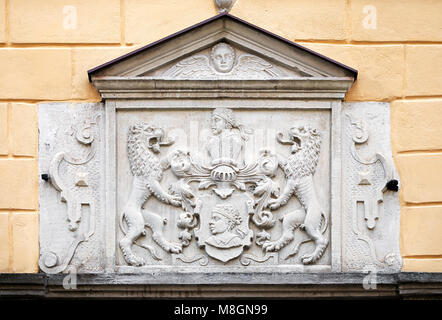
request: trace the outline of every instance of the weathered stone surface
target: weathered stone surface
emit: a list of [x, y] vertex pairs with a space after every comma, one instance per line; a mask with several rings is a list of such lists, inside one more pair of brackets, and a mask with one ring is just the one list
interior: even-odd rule
[[397, 271], [401, 269], [401, 254], [399, 246], [400, 212], [398, 193], [387, 189], [386, 186], [389, 181], [400, 179], [394, 167], [390, 142], [390, 124], [389, 103], [346, 103], [342, 112], [342, 156], [343, 178], [342, 182], [343, 192], [342, 228], [343, 236], [343, 270], [348, 272], [362, 269], [386, 272], [393, 270]]
[[441, 245], [442, 241], [442, 234], [441, 230], [442, 226], [442, 206], [432, 206], [430, 207], [406, 207], [402, 214], [402, 237], [403, 241], [402, 246], [402, 252], [404, 256], [435, 256], [442, 255], [442, 249]]
[[352, 88], [346, 97], [346, 101], [362, 101], [385, 100], [392, 100], [393, 98], [402, 96], [404, 71], [403, 66], [404, 62], [404, 46], [396, 45], [344, 45], [324, 44], [302, 43], [306, 47], [345, 64], [350, 65], [359, 71], [357, 80]]
[[120, 27], [121, 22], [120, 13], [120, 0], [99, 0], [95, 1], [79, 0], [74, 0], [67, 3], [61, 2], [57, 0], [48, 0], [41, 2], [22, 0], [10, 1], [10, 26], [11, 42], [16, 43], [120, 43], [121, 36]]
[[396, 161], [398, 165], [398, 169], [402, 180], [402, 192], [404, 202], [413, 203], [438, 202], [442, 201], [442, 185], [440, 182], [442, 179], [442, 154], [438, 153], [423, 153], [419, 154], [401, 154], [397, 156]]
[[6, 273], [10, 272], [10, 237], [9, 212], [0, 212], [0, 273]]
[[0, 103], [0, 155], [7, 155], [9, 151], [8, 129], [8, 104], [6, 103]]
[[442, 45], [406, 45], [406, 57], [405, 66], [406, 70], [405, 87], [405, 96], [421, 96], [442, 95], [442, 80], [440, 76], [442, 72]]
[[391, 1], [379, 0], [352, 0], [350, 4], [351, 34], [351, 40], [362, 41], [442, 41], [442, 35], [440, 31], [442, 27], [442, 3], [437, 0], [409, 0], [402, 2], [400, 6], [395, 6]]
[[0, 209], [29, 209], [33, 210], [37, 209], [38, 187], [38, 178], [37, 161], [32, 159], [14, 160], [16, 159], [0, 159], [0, 190], [2, 190], [0, 197]]
[[[396, 274], [377, 274], [370, 279], [373, 283], [367, 283], [367, 273], [342, 273], [320, 274], [293, 273], [279, 276], [271, 273], [245, 274], [212, 275], [210, 279], [203, 278], [196, 272], [189, 274], [185, 282], [181, 273], [167, 274], [139, 274], [125, 275], [113, 274], [109, 275], [97, 274], [93, 275], [77, 274], [77, 280], [78, 290], [65, 290], [63, 286], [66, 274], [52, 275], [44, 274], [22, 275], [0, 274], [0, 293], [1, 297], [23, 298], [35, 297], [58, 298], [84, 298], [87, 291], [87, 298], [117, 298], [121, 299], [146, 298], [200, 298], [302, 298], [321, 298], [344, 299], [355, 298], [396, 299], [413, 299], [437, 298], [441, 296], [442, 282], [442, 273], [407, 272]], [[249, 285], [243, 286], [238, 286], [239, 279], [244, 277]], [[376, 284], [376, 290], [365, 290], [364, 285], [374, 285], [374, 280]], [[283, 315], [286, 310], [280, 310], [279, 314]], [[158, 307], [157, 300], [153, 300], [154, 305]], [[287, 301], [287, 311], [291, 302]]]
[[[234, 275], [239, 284], [249, 284], [249, 279], [262, 274], [272, 275], [266, 282], [278, 282], [295, 273], [362, 272], [367, 265], [382, 273], [400, 271], [401, 259], [398, 249], [399, 207], [397, 194], [384, 188], [389, 182], [392, 187], [397, 177], [392, 161], [389, 140], [389, 105], [384, 103], [342, 104], [343, 100], [356, 75], [355, 70], [253, 28], [232, 16], [222, 15], [187, 32], [96, 69], [88, 75], [104, 99], [104, 104], [43, 104], [39, 106], [40, 148], [39, 169], [50, 178], [40, 183], [41, 251], [39, 266], [45, 273], [58, 273], [68, 270], [87, 273], [100, 272], [124, 274], [141, 273], [160, 284], [173, 280], [178, 271], [180, 284], [213, 281]], [[400, 46], [388, 46], [386, 52], [400, 54]], [[360, 210], [359, 202], [366, 206], [365, 212]]]
[[11, 221], [12, 225], [12, 272], [17, 273], [34, 273], [38, 271], [38, 258], [39, 254], [38, 235], [38, 214], [35, 212], [24, 213], [20, 212], [13, 212]]
[[[154, 112], [119, 112], [117, 125], [119, 129], [117, 133], [117, 213], [125, 214], [122, 228], [117, 231], [117, 240], [120, 244], [123, 255], [117, 254], [117, 264], [123, 270], [127, 264], [137, 266], [145, 261], [146, 265], [159, 267], [167, 261], [167, 265], [185, 267], [199, 267], [202, 271], [214, 268], [239, 268], [246, 266], [266, 268], [301, 267], [308, 264], [305, 268], [330, 267], [329, 234], [327, 222], [330, 210], [330, 189], [326, 181], [330, 181], [330, 115], [328, 111], [287, 110], [282, 109], [269, 112], [260, 110], [246, 111], [218, 108], [214, 110], [195, 110], [171, 111], [167, 108]], [[182, 208], [170, 206], [177, 200], [159, 189], [154, 196], [163, 203], [146, 198], [144, 217], [149, 221], [156, 238], [145, 237], [144, 245], [154, 248], [151, 255], [123, 243], [128, 240], [123, 233], [132, 234], [138, 230], [130, 231], [138, 224], [137, 213], [124, 208], [137, 208], [140, 201], [135, 195], [142, 196], [149, 190], [137, 183], [139, 178], [148, 179], [150, 170], [154, 170], [155, 162], [151, 151], [142, 152], [135, 148], [141, 133], [132, 133], [139, 130], [147, 130], [144, 136], [149, 139], [149, 124], [155, 124], [153, 128], [161, 128], [164, 132], [164, 141], [176, 136], [172, 149], [163, 147], [158, 159], [170, 158], [171, 171], [164, 170], [161, 184], [175, 190], [175, 197], [185, 190], [192, 190], [194, 197], [182, 200], [189, 217], [185, 215]], [[321, 233], [317, 243], [300, 244], [309, 233], [296, 232], [298, 237], [292, 241], [280, 238], [292, 233], [287, 225], [271, 221], [265, 208], [268, 202], [278, 218], [287, 215], [286, 220], [294, 219], [303, 220], [302, 207], [298, 201], [316, 208], [309, 213], [310, 219], [319, 222], [311, 225], [307, 220], [309, 230]], [[281, 161], [289, 160], [292, 171], [305, 169], [310, 180], [300, 181], [298, 177], [284, 177], [282, 170], [275, 179], [270, 178], [277, 169], [277, 160], [271, 155], [275, 152], [281, 155]], [[290, 149], [278, 142], [277, 131], [282, 133], [280, 141], [299, 138], [308, 150], [316, 150], [310, 154], [300, 150], [296, 156], [290, 155]], [[259, 196], [241, 187], [238, 183], [251, 184], [262, 190]], [[318, 193], [318, 198], [305, 194], [302, 190], [315, 188]], [[281, 196], [272, 200], [268, 197], [281, 185]], [[235, 223], [231, 232], [218, 225], [218, 216], [221, 224]], [[168, 223], [164, 228], [152, 221], [161, 221], [161, 217], [167, 219]], [[179, 170], [180, 162], [190, 167], [184, 173]], [[292, 187], [282, 188], [286, 179], [290, 179]], [[209, 130], [210, 126], [217, 126], [216, 119], [221, 121], [220, 128]], [[260, 155], [260, 149], [272, 150], [266, 155]], [[299, 246], [299, 255], [292, 252], [295, 246]], [[293, 192], [297, 192], [298, 200], [290, 198]], [[146, 123], [137, 127], [131, 127], [132, 123]], [[269, 173], [260, 168], [265, 162]], [[273, 121], [262, 125], [270, 115]], [[323, 214], [326, 220], [323, 225], [319, 223]], [[195, 210], [190, 206], [191, 201], [196, 204]], [[189, 159], [184, 150], [191, 152]], [[233, 129], [228, 129], [228, 122], [232, 125]], [[252, 170], [254, 162], [259, 166]], [[198, 227], [192, 225], [199, 220]], [[228, 215], [228, 221], [221, 220]], [[191, 184], [192, 180], [200, 185]], [[125, 220], [130, 227], [125, 227]]]
[[[103, 239], [104, 227], [107, 223], [104, 217], [104, 184], [105, 174], [103, 125], [104, 121], [103, 109], [101, 104], [78, 104], [57, 103], [39, 105], [39, 173], [49, 175], [48, 181], [40, 179], [40, 196], [39, 200], [40, 220], [40, 268], [46, 273], [55, 273], [64, 271], [69, 264], [79, 272], [103, 272], [103, 268], [106, 262], [103, 252], [106, 245]], [[57, 211], [57, 215], [52, 214]]]
[[3, 48], [0, 52], [0, 68], [2, 71], [0, 74], [0, 83], [2, 83], [2, 89], [0, 93], [0, 99], [46, 99], [51, 100], [66, 99], [70, 99], [71, 95], [71, 54], [69, 49], [59, 48], [48, 49], [38, 48], [28, 48], [24, 49], [12, 48]]
[[12, 153], [16, 156], [37, 156], [38, 131], [38, 125], [37, 108], [35, 104], [31, 104], [11, 103], [11, 131], [10, 133], [11, 137]]
[[254, 0], [242, 0], [236, 2], [230, 13], [252, 23], [286, 38], [292, 41], [307, 40], [341, 40], [346, 38], [346, 0], [322, 0], [316, 1], [314, 7], [309, 0], [293, 1], [276, 1]]
[[392, 124], [392, 144], [396, 152], [418, 150], [441, 150], [442, 148], [442, 117], [442, 99], [429, 99], [427, 100], [410, 100], [394, 101], [391, 106]]

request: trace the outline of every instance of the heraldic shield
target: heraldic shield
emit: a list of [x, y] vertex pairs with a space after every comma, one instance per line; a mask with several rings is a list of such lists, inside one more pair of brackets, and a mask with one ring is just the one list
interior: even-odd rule
[[200, 225], [199, 229], [195, 230], [195, 237], [198, 243], [199, 247], [204, 247], [207, 254], [212, 257], [223, 262], [226, 262], [241, 255], [244, 247], [250, 246], [253, 238], [253, 232], [249, 227], [249, 215], [254, 213], [253, 206], [253, 201], [245, 194], [234, 194], [227, 199], [223, 200], [218, 197], [207, 195], [201, 198], [202, 203], [199, 214], [200, 221]]
[[[328, 240], [324, 233], [328, 225], [327, 218], [317, 200], [312, 177], [318, 162], [320, 143], [320, 136], [316, 129], [304, 125], [290, 128], [271, 138], [283, 145], [291, 145], [289, 158], [281, 156], [265, 148], [246, 156], [246, 142], [254, 132], [237, 121], [232, 109], [215, 107], [210, 114], [210, 129], [204, 135], [204, 147], [195, 154], [179, 145], [165, 157], [159, 158], [163, 146], [172, 145], [175, 141], [168, 136], [164, 129], [148, 123], [139, 123], [129, 127], [127, 146], [129, 162], [133, 177], [131, 192], [120, 217], [120, 226], [124, 235], [118, 243], [126, 263], [133, 266], [142, 266], [146, 262], [132, 250], [133, 245], [148, 249], [156, 260], [161, 260], [152, 246], [140, 244], [139, 239], [146, 235], [145, 226], [151, 229], [151, 240], [165, 251], [184, 261], [195, 261], [201, 258], [203, 263], [210, 258], [226, 263], [239, 257], [242, 264], [248, 264], [243, 258], [260, 260], [248, 253], [242, 256], [245, 249], [257, 244], [265, 255], [264, 260], [269, 258], [269, 252], [278, 252], [294, 240], [293, 233], [299, 226], [309, 237], [295, 246], [294, 256], [301, 244], [311, 241], [315, 244], [314, 251], [301, 257], [304, 264], [312, 263], [321, 258], [328, 244]], [[168, 240], [164, 227], [165, 221], [160, 211], [143, 209], [152, 195], [164, 204], [182, 208], [176, 219], [176, 227], [181, 230], [177, 235], [180, 242]], [[302, 207], [297, 210], [289, 209], [282, 219], [282, 236], [275, 241], [269, 232], [278, 221], [272, 211], [284, 207], [292, 196], [296, 196]], [[198, 250], [204, 250], [207, 255], [199, 253], [193, 257], [186, 257], [184, 250], [195, 240]], [[160, 184], [164, 171], [170, 169], [173, 177], [167, 191]], [[279, 185], [273, 179], [279, 173], [285, 176], [286, 182], [282, 194]], [[252, 230], [251, 223], [257, 231]]]

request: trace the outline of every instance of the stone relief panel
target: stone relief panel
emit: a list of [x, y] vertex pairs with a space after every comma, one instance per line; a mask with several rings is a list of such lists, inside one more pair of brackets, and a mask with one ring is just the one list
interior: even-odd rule
[[330, 202], [330, 110], [290, 110], [268, 111], [216, 108], [197, 111], [122, 111], [117, 112], [117, 206], [119, 225], [116, 237], [119, 249], [117, 265], [134, 267], [178, 265], [185, 266], [242, 266], [309, 265], [330, 266], [330, 230], [329, 226]]
[[245, 51], [225, 42], [220, 42], [208, 48], [181, 60], [176, 63], [167, 66], [149, 75], [161, 78], [174, 79], [205, 79], [209, 78], [224, 79], [278, 79], [292, 77], [310, 77], [317, 75], [300, 66], [291, 70], [260, 57], [256, 55]]
[[[341, 152], [341, 215], [334, 213], [331, 188], [333, 179], [333, 133], [338, 129], [333, 127], [331, 110], [310, 107], [273, 109], [240, 107], [160, 108], [120, 108], [115, 113], [115, 139], [107, 142], [115, 145], [115, 181], [105, 181], [112, 161], [106, 160], [104, 106], [100, 104], [71, 104], [56, 103], [39, 105], [40, 225], [40, 269], [47, 273], [65, 272], [74, 267], [77, 272], [92, 273], [105, 271], [111, 260], [117, 272], [148, 272], [152, 270], [189, 270], [196, 267], [201, 271], [220, 270], [295, 270], [305, 272], [329, 272], [336, 254], [341, 259], [343, 272], [359, 272], [363, 271], [396, 272], [402, 267], [399, 247], [399, 179], [393, 163], [389, 141], [389, 105], [384, 103], [345, 103], [340, 114], [342, 135], [338, 142]], [[116, 189], [115, 212], [107, 212], [106, 188]], [[116, 243], [110, 257], [105, 254], [109, 239]], [[340, 225], [338, 238], [332, 238], [333, 224]], [[341, 241], [341, 252], [334, 250], [336, 241]], [[115, 229], [107, 228], [113, 216], [115, 220]]]
[[75, 267], [77, 272], [102, 272], [104, 268], [103, 233], [105, 222], [103, 210], [104, 166], [102, 155], [104, 151], [103, 125], [104, 121], [103, 104], [39, 104], [39, 170], [41, 174], [39, 207], [40, 227], [40, 258], [39, 263], [40, 269], [47, 273], [57, 273], [65, 271], [69, 268]]
[[390, 143], [390, 123], [389, 104], [383, 103], [350, 103], [344, 105], [342, 116], [342, 136], [344, 205], [343, 215], [343, 271], [352, 271], [371, 270], [381, 272], [396, 272], [401, 270], [401, 258], [399, 246], [399, 227], [400, 209], [397, 191], [399, 187], [398, 175], [394, 167]]

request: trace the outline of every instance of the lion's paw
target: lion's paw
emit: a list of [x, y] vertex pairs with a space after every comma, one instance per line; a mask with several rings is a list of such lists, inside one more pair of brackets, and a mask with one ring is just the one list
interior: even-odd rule
[[281, 247], [281, 245], [277, 242], [279, 241], [265, 241], [262, 247], [263, 247], [263, 250], [267, 251], [265, 252], [277, 251], [282, 248]]
[[144, 259], [141, 258], [134, 255], [132, 255], [128, 257], [127, 256], [126, 260], [128, 264], [134, 266], [139, 267], [145, 265], [145, 263]]
[[182, 201], [181, 197], [175, 196], [171, 196], [167, 198], [167, 202], [174, 206], [178, 207], [181, 206], [181, 199]]
[[315, 258], [313, 254], [307, 254], [309, 255], [304, 255], [301, 260], [302, 260], [303, 265], [304, 264], [309, 264], [315, 261], [315, 259], [313, 258]]
[[167, 246], [166, 251], [177, 254], [182, 252], [182, 246], [181, 244], [173, 243], [169, 243]]
[[271, 210], [275, 210], [281, 207], [282, 203], [277, 199], [273, 199], [268, 202], [268, 206]]

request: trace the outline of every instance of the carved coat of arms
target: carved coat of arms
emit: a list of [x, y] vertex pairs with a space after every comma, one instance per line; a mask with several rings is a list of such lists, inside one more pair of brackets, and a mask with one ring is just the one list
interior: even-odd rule
[[[211, 113], [211, 134], [206, 140], [204, 160], [196, 161], [191, 152], [179, 148], [160, 160], [161, 146], [171, 145], [174, 141], [168, 138], [163, 129], [151, 124], [141, 123], [131, 126], [128, 133], [128, 156], [133, 178], [132, 189], [121, 216], [120, 226], [125, 235], [118, 244], [128, 265], [140, 266], [146, 263], [132, 251], [132, 247], [142, 235], [146, 235], [145, 227], [151, 228], [153, 241], [167, 252], [178, 254], [193, 241], [210, 257], [225, 263], [242, 255], [245, 249], [256, 243], [265, 252], [278, 251], [293, 241], [295, 229], [300, 228], [308, 235], [308, 239], [297, 244], [292, 255], [296, 254], [299, 246], [308, 241], [314, 241], [315, 249], [301, 258], [304, 264], [314, 263], [321, 258], [328, 244], [328, 238], [325, 234], [328, 224], [328, 218], [317, 198], [313, 180], [320, 153], [320, 136], [316, 129], [306, 126], [288, 128], [286, 133], [279, 133], [275, 138], [279, 143], [291, 145], [288, 157], [277, 155], [264, 148], [253, 161], [245, 162], [245, 143], [254, 132], [237, 121], [232, 109], [216, 108]], [[163, 230], [163, 218], [157, 213], [144, 210], [143, 206], [153, 196], [166, 204], [183, 208], [176, 226], [181, 230], [178, 237], [180, 242], [166, 239]], [[270, 232], [277, 221], [271, 212], [284, 206], [292, 196], [297, 197], [303, 209], [285, 213], [282, 219], [282, 235], [276, 240], [272, 240]], [[170, 169], [177, 179], [166, 191], [160, 183], [163, 171]], [[279, 168], [285, 173], [286, 181], [282, 194], [278, 185], [273, 179]], [[252, 222], [260, 231], [254, 233], [251, 227]], [[154, 254], [151, 246], [142, 246]]]

